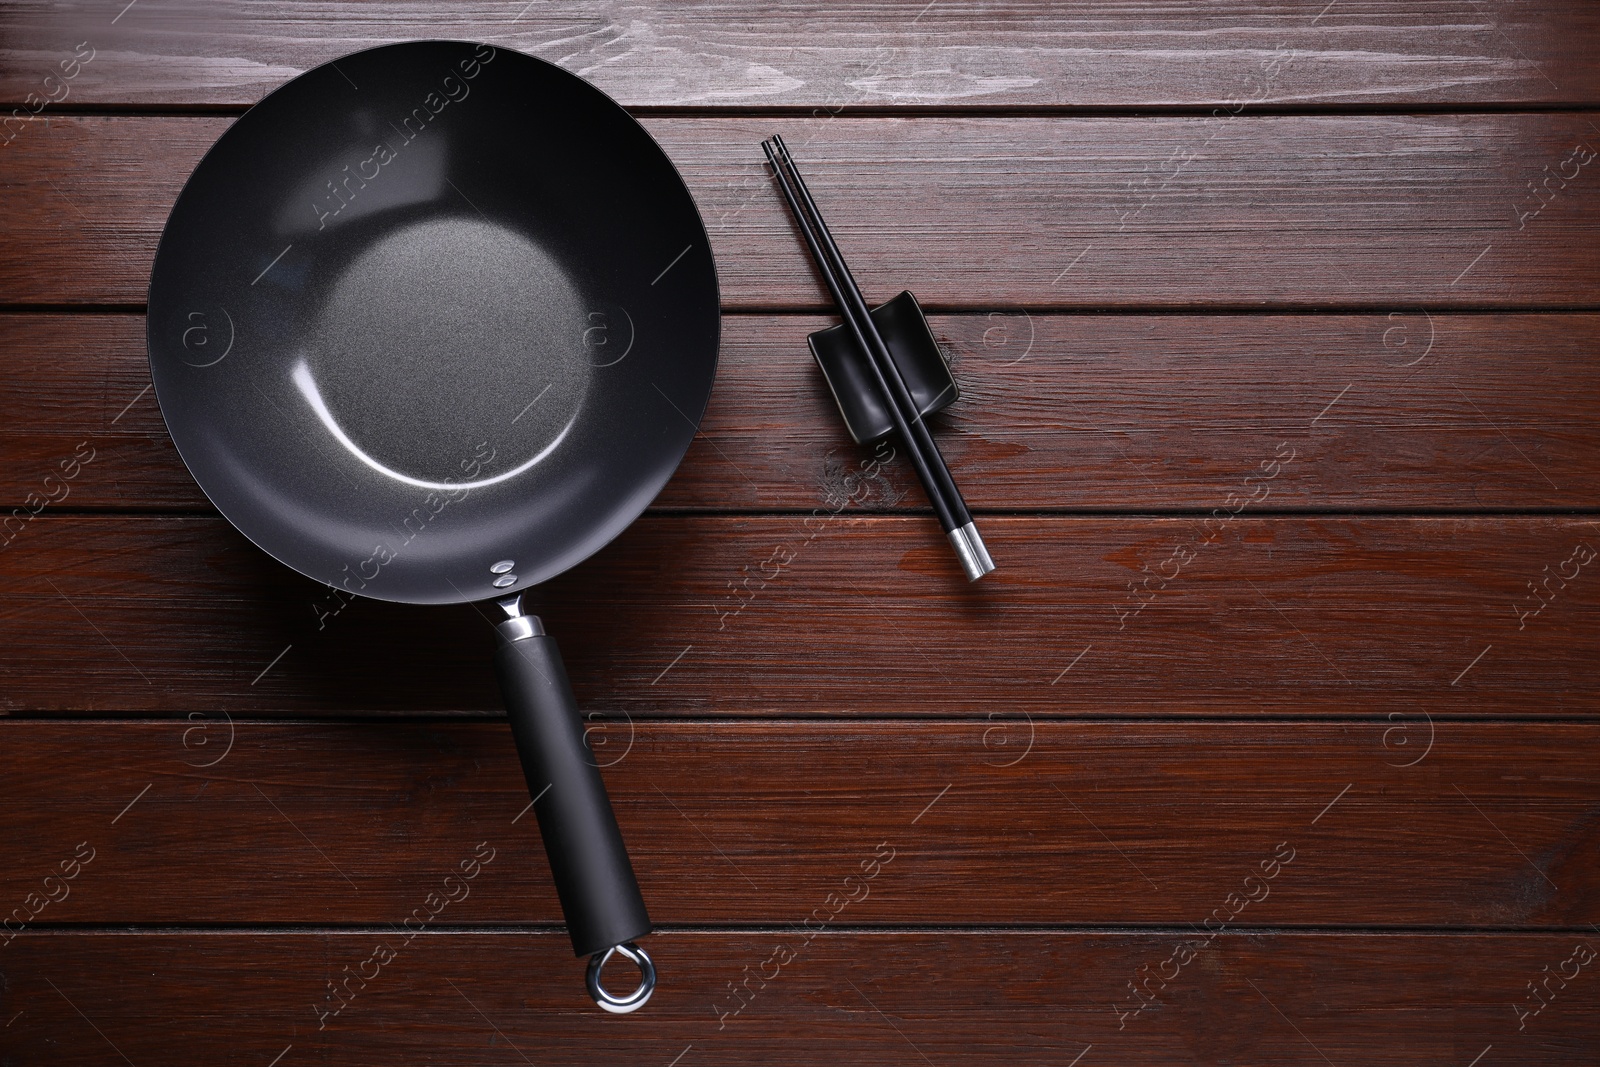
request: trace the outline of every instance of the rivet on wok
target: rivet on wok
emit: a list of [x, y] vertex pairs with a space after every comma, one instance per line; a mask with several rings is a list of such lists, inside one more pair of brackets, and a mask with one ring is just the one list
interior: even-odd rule
[[518, 579], [515, 574], [505, 574], [493, 580], [493, 586], [497, 588], [506, 588], [516, 583]]
[[513, 570], [515, 563], [511, 560], [504, 560], [494, 564], [490, 567], [491, 573], [498, 574], [505, 574]]

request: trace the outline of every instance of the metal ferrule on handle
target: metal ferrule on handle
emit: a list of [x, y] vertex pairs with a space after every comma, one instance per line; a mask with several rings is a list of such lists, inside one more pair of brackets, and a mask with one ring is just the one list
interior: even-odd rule
[[[584, 737], [584, 728], [558, 650], [537, 617], [523, 614], [518, 595], [500, 602], [508, 617], [497, 625], [498, 643], [495, 660], [512, 729], [575, 954], [590, 957], [587, 978], [588, 991], [600, 1007], [615, 1014], [633, 1011], [648, 1001], [655, 984], [655, 969], [648, 955], [632, 942], [650, 932], [651, 924], [597, 765]], [[639, 966], [642, 981], [634, 992], [619, 998], [601, 986], [601, 970], [614, 954], [621, 954]]]

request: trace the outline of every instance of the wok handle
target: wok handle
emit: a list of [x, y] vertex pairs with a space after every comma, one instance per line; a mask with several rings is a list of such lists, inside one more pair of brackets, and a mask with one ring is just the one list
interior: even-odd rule
[[[556, 643], [544, 634], [539, 618], [521, 614], [520, 596], [500, 602], [509, 617], [497, 626], [499, 641], [495, 661], [504, 700], [575, 954], [591, 957], [587, 981], [592, 998], [605, 1010], [623, 1014], [642, 1006], [654, 988], [655, 974], [649, 957], [631, 941], [649, 933], [652, 927], [598, 768], [584, 736], [585, 732]], [[642, 983], [633, 994], [617, 998], [600, 985], [600, 970], [614, 953], [620, 953], [640, 967]]]

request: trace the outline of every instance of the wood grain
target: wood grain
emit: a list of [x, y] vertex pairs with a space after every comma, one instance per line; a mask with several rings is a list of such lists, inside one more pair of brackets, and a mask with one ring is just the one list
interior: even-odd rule
[[[1600, 181], [1572, 153], [1600, 138], [1583, 113], [1342, 117], [1070, 118], [781, 119], [658, 117], [646, 122], [688, 181], [712, 236], [725, 307], [822, 308], [826, 297], [765, 172], [756, 144], [776, 130], [790, 142], [863, 288], [881, 299], [909, 287], [929, 306], [954, 308], [1363, 307], [1389, 312], [1469, 306], [1592, 307], [1600, 257]], [[0, 153], [0, 182], [12, 207], [0, 239], [0, 301], [12, 304], [141, 303], [157, 236], [184, 179], [228, 119], [61, 117]]]
[[[1483, 724], [1415, 717], [1336, 723], [1068, 723], [1001, 715], [960, 722], [740, 723], [592, 720], [590, 735], [653, 917], [659, 924], [797, 924], [884, 842], [892, 855], [842, 917], [852, 925], [1198, 924], [1285, 840], [1297, 854], [1237, 920], [1248, 925], [1579, 926], [1600, 917], [1600, 869], [1594, 864], [1600, 780], [1592, 771], [1598, 726]], [[9, 815], [0, 901], [20, 903], [78, 842], [89, 841], [95, 859], [36, 923], [398, 923], [481, 840], [496, 853], [475, 890], [439, 918], [448, 924], [561, 921], [520, 768], [505, 724], [276, 724], [210, 714], [164, 722], [6, 722], [0, 728], [7, 757], [0, 802]]]
[[[1600, 343], [1600, 315], [1437, 315], [1415, 310], [1343, 316], [1065, 316], [1022, 312], [934, 315], [931, 324], [955, 365], [964, 395], [936, 424], [938, 439], [971, 505], [980, 509], [1211, 508], [1283, 440], [1298, 450], [1260, 504], [1276, 509], [1594, 507], [1600, 500], [1600, 367], [1587, 357]], [[19, 507], [84, 442], [95, 452], [58, 503], [79, 508], [210, 509], [170, 444], [150, 386], [142, 315], [0, 314], [0, 349], [13, 354], [10, 373], [0, 380], [0, 505]], [[701, 436], [657, 504], [667, 509], [832, 509], [924, 509], [928, 504], [904, 458], [892, 458], [869, 478], [874, 451], [853, 444], [806, 349], [804, 335], [833, 321], [816, 315], [727, 315], [717, 384]]]
[[[589, 562], [533, 592], [532, 600], [559, 641], [583, 707], [650, 715], [973, 715], [999, 709], [1045, 715], [1159, 715], [1201, 713], [1553, 715], [1593, 714], [1600, 684], [1592, 668], [1599, 583], [1579, 546], [1596, 546], [1596, 524], [1570, 517], [1253, 517], [1245, 510], [1207, 525], [1201, 518], [985, 517], [982, 528], [1001, 570], [978, 585], [965, 582], [932, 518], [853, 518], [827, 515], [647, 517]], [[8, 709], [328, 714], [496, 710], [488, 665], [491, 635], [472, 607], [424, 609], [357, 599], [341, 610], [325, 589], [273, 562], [219, 519], [56, 516], [37, 516], [0, 555], [0, 697]]]
[[[238, 1064], [298, 1063], [491, 1065], [729, 1063], [853, 1064], [987, 1062], [1060, 1066], [1073, 1061], [1130, 1064], [1467, 1064], [1492, 1044], [1489, 1063], [1591, 1064], [1593, 1019], [1597, 1004], [1593, 932], [1525, 935], [1224, 934], [1189, 963], [1152, 1006], [1118, 1024], [1141, 966], [1156, 970], [1189, 932], [843, 932], [804, 937], [786, 928], [767, 932], [658, 932], [648, 942], [663, 976], [651, 1005], [623, 1022], [586, 1005], [565, 936], [522, 932], [425, 934], [406, 945], [318, 1031], [326, 983], [354, 974], [394, 932], [24, 934], [3, 951], [9, 1005], [18, 1013], [6, 1035], [15, 1062], [110, 1065], [203, 1061]], [[1519, 1033], [1515, 1007], [1532, 997], [1524, 984], [1572, 959], [1591, 959]], [[729, 987], [748, 981], [744, 1010]]]
[[1575, 0], [1539, 6], [1447, 0], [1423, 3], [1373, 2], [1247, 2], [1218, 9], [1098, 0], [1066, 8], [1040, 0], [999, 5], [972, 2], [800, 3], [760, 10], [728, 2], [671, 3], [599, 0], [550, 6], [480, 0], [471, 3], [219, 2], [212, 0], [90, 12], [27, 0], [7, 4], [0, 22], [0, 99], [20, 103], [28, 93], [60, 93], [40, 83], [82, 39], [98, 50], [70, 83], [64, 103], [124, 106], [246, 104], [308, 67], [365, 47], [418, 38], [465, 38], [521, 49], [583, 75], [628, 106], [807, 107], [1285, 105], [1596, 103], [1600, 80], [1585, 48], [1598, 29], [1593, 8]]

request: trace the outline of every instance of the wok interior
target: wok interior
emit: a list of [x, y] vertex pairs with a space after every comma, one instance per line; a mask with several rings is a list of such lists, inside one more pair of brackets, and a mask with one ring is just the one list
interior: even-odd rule
[[180, 452], [213, 502], [253, 540], [284, 562], [328, 584], [384, 599], [427, 602], [475, 599], [525, 587], [572, 566], [615, 536], [660, 490], [692, 438], [714, 375], [718, 317], [715, 276], [699, 215], [670, 162], [636, 123], [599, 92], [559, 69], [516, 53], [459, 43], [429, 42], [362, 52], [293, 81], [242, 118], [206, 157], [179, 199], [158, 252], [150, 299], [150, 348], [158, 398]]
[[471, 217], [433, 216], [380, 235], [347, 264], [326, 293], [301, 342], [302, 359], [291, 368], [291, 377], [333, 435], [346, 437], [394, 477], [442, 489], [465, 479], [459, 463], [489, 441], [497, 455], [491, 475], [503, 475], [507, 465], [498, 460], [536, 455], [558, 439], [578, 415], [595, 368], [586, 360], [583, 339], [586, 301], [556, 258], [513, 229]]

